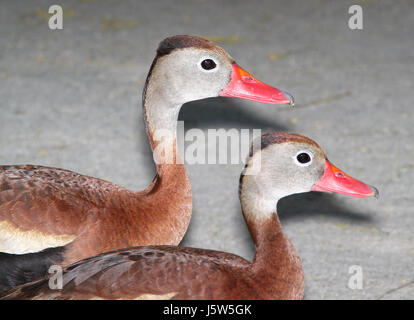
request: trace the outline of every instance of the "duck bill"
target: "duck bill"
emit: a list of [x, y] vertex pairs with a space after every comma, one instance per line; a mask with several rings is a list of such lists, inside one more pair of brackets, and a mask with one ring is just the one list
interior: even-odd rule
[[351, 196], [358, 197], [368, 197], [373, 196], [378, 197], [379, 193], [376, 188], [364, 183], [349, 176], [326, 160], [324, 173], [320, 180], [312, 187], [312, 191], [318, 191], [339, 193]]
[[292, 106], [294, 105], [293, 96], [288, 93], [268, 85], [260, 81], [254, 77], [235, 63], [233, 63], [230, 83], [221, 91], [220, 96], [229, 97], [236, 97], [259, 102], [271, 104], [288, 104]]

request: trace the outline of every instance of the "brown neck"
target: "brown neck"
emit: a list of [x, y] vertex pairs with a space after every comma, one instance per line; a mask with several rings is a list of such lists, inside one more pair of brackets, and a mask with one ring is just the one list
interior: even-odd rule
[[277, 214], [276, 209], [278, 199], [268, 199], [266, 195], [278, 193], [273, 190], [264, 190], [265, 184], [261, 182], [259, 176], [247, 175], [241, 179], [240, 198], [244, 217], [248, 226], [251, 235], [256, 247], [256, 252], [252, 267], [255, 283], [267, 298], [272, 299], [301, 299], [303, 295], [304, 285], [303, 271], [300, 258], [292, 244], [284, 233]]
[[147, 81], [143, 99], [144, 118], [146, 124], [148, 137], [156, 165], [157, 173], [151, 185], [139, 195], [144, 195], [144, 200], [139, 199], [140, 202], [145, 201], [148, 206], [155, 207], [151, 211], [151, 221], [147, 223], [154, 229], [153, 238], [157, 241], [151, 240], [153, 245], [160, 244], [166, 244], [177, 245], [183, 237], [186, 231], [190, 221], [192, 209], [192, 199], [191, 184], [183, 163], [179, 154], [176, 139], [176, 131], [179, 108], [181, 107], [170, 103], [161, 89], [157, 89], [151, 82], [150, 76]]
[[294, 247], [283, 231], [277, 214], [274, 212], [269, 220], [249, 224], [249, 229], [256, 246], [256, 252], [252, 266], [252, 270], [256, 278], [257, 284], [268, 298], [275, 299], [302, 299], [304, 290], [304, 280], [303, 271], [300, 258]]
[[[178, 114], [181, 106], [170, 103], [160, 90], [151, 90], [152, 86], [151, 80], [147, 82], [148, 88], [144, 90], [145, 94], [143, 101], [144, 118], [147, 130], [147, 133], [153, 154], [154, 161], [156, 165], [157, 173], [155, 180], [161, 180], [174, 179], [180, 177], [189, 183], [189, 180], [184, 167], [183, 161], [180, 156], [177, 144], [177, 128]], [[151, 185], [148, 191], [154, 191]], [[178, 177], [177, 173], [182, 173]], [[155, 182], [152, 185], [157, 185]]]

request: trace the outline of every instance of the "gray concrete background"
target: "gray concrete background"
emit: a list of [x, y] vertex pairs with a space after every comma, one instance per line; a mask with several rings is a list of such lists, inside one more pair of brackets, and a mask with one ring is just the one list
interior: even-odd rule
[[[414, 214], [413, 209], [414, 148], [412, 143], [414, 118], [412, 109], [414, 60], [413, 34], [414, 30], [414, 3], [410, 1], [189, 1], [0, 1], [0, 164], [37, 164], [60, 167], [109, 180], [135, 190], [143, 189], [152, 181], [154, 170], [142, 119], [140, 99], [145, 77], [159, 41], [171, 34], [190, 34], [212, 37], [236, 59], [239, 64], [262, 80], [292, 93], [298, 105], [292, 109], [233, 99], [211, 99], [190, 103], [183, 107], [180, 118], [185, 121], [186, 128], [261, 128], [265, 131], [280, 130], [302, 133], [316, 140], [325, 150], [332, 162], [349, 174], [378, 187], [381, 194], [380, 199], [356, 199], [343, 196], [313, 193], [293, 196], [282, 201], [279, 211], [284, 228], [302, 257], [306, 278], [306, 299], [374, 299], [399, 286], [404, 287], [385, 296], [391, 298], [414, 298], [413, 239]], [[193, 218], [183, 245], [222, 250], [252, 258], [253, 246], [241, 215], [237, 195], [238, 179], [242, 165], [188, 165], [193, 188], [194, 202]], [[63, 31], [48, 30], [48, 6], [60, 3], [65, 10]], [[348, 6], [360, 3], [364, 11], [364, 31], [348, 30]], [[364, 290], [352, 290], [347, 287], [350, 265], [359, 265], [363, 268]]]

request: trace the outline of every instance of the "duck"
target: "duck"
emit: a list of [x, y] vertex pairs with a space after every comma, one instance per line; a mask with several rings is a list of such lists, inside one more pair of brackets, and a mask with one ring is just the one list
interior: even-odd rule
[[177, 245], [182, 239], [189, 224], [192, 211], [192, 197], [191, 184], [182, 160], [177, 150], [176, 129], [179, 110], [184, 103], [211, 97], [235, 97], [270, 104], [294, 104], [292, 95], [263, 83], [239, 66], [227, 52], [212, 42], [199, 37], [183, 35], [165, 38], [159, 45], [144, 86], [142, 101], [145, 125], [156, 166], [156, 176], [150, 185], [143, 191], [129, 190], [111, 182], [62, 169], [35, 165], [0, 165], [0, 293], [14, 286], [40, 277], [47, 273], [48, 267], [53, 264], [64, 266], [100, 253], [127, 247], [146, 245]]
[[236, 299], [302, 299], [304, 294], [304, 273], [300, 258], [295, 248], [283, 231], [277, 212], [277, 204], [280, 199], [293, 194], [314, 191], [336, 193], [357, 197], [378, 197], [378, 189], [351, 177], [336, 167], [330, 162], [321, 148], [312, 140], [299, 134], [273, 132], [260, 136], [255, 148], [251, 147], [248, 160], [240, 178], [239, 196], [243, 215], [256, 249], [256, 253], [252, 262], [231, 253], [176, 246], [145, 246], [123, 249], [89, 258], [71, 265], [64, 269], [62, 275], [62, 288], [58, 290], [49, 288], [49, 278], [18, 287], [0, 299], [138, 299], [217, 299], [221, 300]]

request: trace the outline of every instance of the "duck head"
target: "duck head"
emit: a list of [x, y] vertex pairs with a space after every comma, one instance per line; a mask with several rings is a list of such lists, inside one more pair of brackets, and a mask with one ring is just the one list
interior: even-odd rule
[[[251, 189], [255, 193], [247, 192], [251, 199], [244, 199], [245, 203], [252, 202], [254, 197], [262, 203], [269, 202], [269, 208], [275, 209], [275, 205], [279, 199], [292, 194], [315, 191], [338, 193], [356, 197], [365, 197], [378, 196], [378, 189], [351, 177], [330, 163], [323, 151], [317, 143], [306, 137], [296, 134], [274, 132], [262, 135], [260, 139], [261, 150], [252, 150], [242, 177], [242, 182], [248, 174], [249, 176], [246, 187], [242, 183], [241, 192], [241, 198], [243, 194], [243, 189]], [[253, 161], [260, 161], [260, 170], [252, 171]]]
[[222, 96], [227, 97], [236, 97], [271, 104], [288, 104], [293, 105], [293, 97], [289, 94], [266, 84], [260, 81], [236, 64], [234, 60], [221, 48], [210, 41], [197, 37], [181, 35], [167, 38], [160, 43], [156, 56], [147, 79], [147, 86], [150, 78], [153, 85], [151, 89], [159, 95], [163, 95], [175, 105], [181, 105], [187, 102], [212, 97]]

